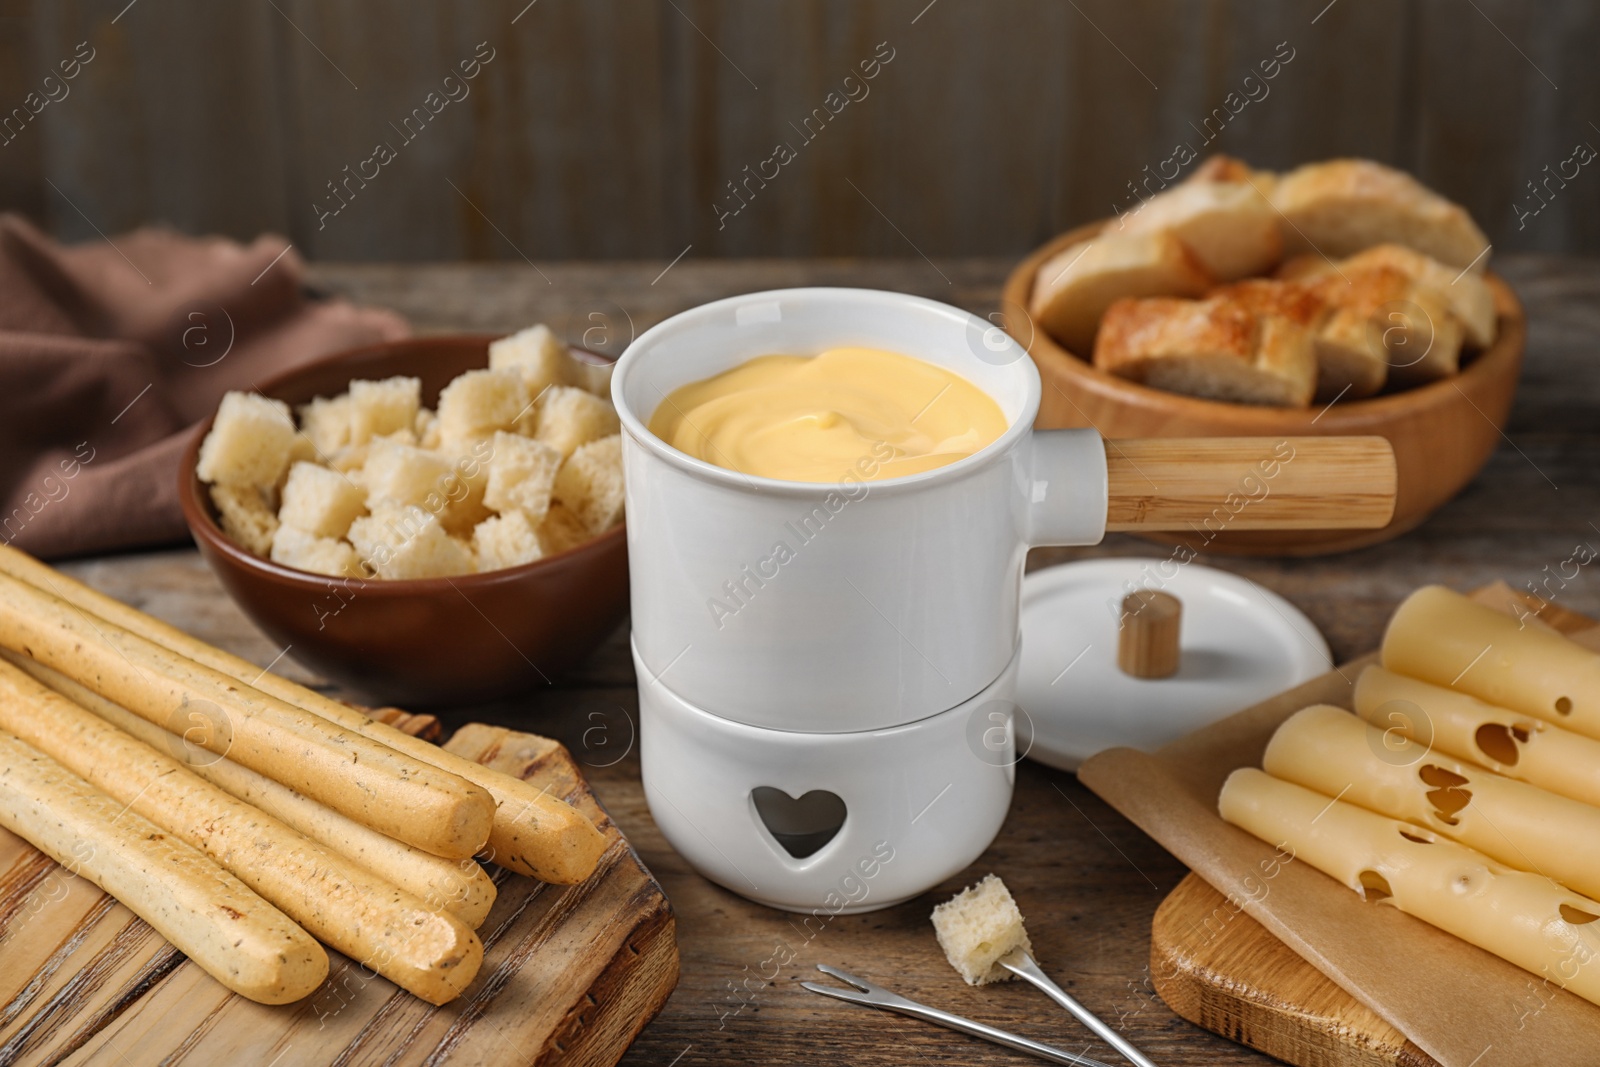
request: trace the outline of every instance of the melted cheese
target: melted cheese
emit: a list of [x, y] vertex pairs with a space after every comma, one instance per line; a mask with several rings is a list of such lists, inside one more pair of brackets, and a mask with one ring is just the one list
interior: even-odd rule
[[845, 346], [812, 356], [762, 355], [713, 377], [674, 389], [653, 412], [648, 428], [662, 440], [697, 459], [749, 475], [802, 482], [836, 482], [850, 476], [869, 481], [903, 476], [937, 468], [970, 456], [1001, 437], [1008, 425], [998, 404], [969, 381], [941, 367], [894, 352]]

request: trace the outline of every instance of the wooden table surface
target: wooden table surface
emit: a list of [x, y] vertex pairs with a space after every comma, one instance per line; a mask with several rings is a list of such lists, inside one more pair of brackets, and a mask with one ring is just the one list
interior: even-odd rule
[[[1067, 775], [1026, 762], [1020, 766], [1011, 816], [997, 841], [972, 868], [918, 900], [881, 912], [811, 923], [749, 903], [699, 878], [666, 844], [645, 808], [635, 747], [637, 704], [623, 627], [574, 676], [518, 700], [443, 713], [446, 724], [482, 720], [554, 735], [583, 763], [599, 796], [667, 890], [678, 917], [683, 976], [675, 994], [623, 1060], [630, 1064], [1025, 1064], [1037, 1060], [913, 1021], [825, 1000], [798, 988], [821, 962], [876, 978], [917, 999], [1110, 1061], [1118, 1057], [1030, 988], [1017, 983], [977, 990], [966, 988], [942, 959], [927, 919], [932, 904], [990, 871], [1004, 876], [1024, 911], [1039, 961], [1066, 988], [1162, 1065], [1238, 1065], [1276, 1062], [1188, 1024], [1155, 999], [1146, 980], [1151, 916], [1186, 869]], [[1526, 303], [1531, 325], [1526, 372], [1504, 441], [1478, 480], [1421, 528], [1393, 543], [1342, 556], [1305, 560], [1206, 559], [1212, 565], [1243, 574], [1294, 601], [1321, 628], [1340, 660], [1374, 647], [1389, 612], [1410, 589], [1430, 581], [1468, 588], [1502, 577], [1518, 587], [1543, 580], [1562, 607], [1600, 616], [1600, 583], [1587, 566], [1572, 578], [1574, 548], [1600, 540], [1600, 263], [1510, 256], [1495, 263]], [[1009, 260], [688, 261], [661, 273], [665, 263], [524, 265], [320, 266], [312, 274], [317, 287], [403, 311], [420, 331], [505, 330], [550, 320], [573, 339], [593, 326], [592, 342], [614, 345], [677, 310], [738, 292], [803, 284], [853, 285], [916, 292], [985, 313], [993, 310]], [[191, 549], [75, 561], [64, 568], [92, 584], [264, 666], [280, 651], [244, 619]], [[1159, 556], [1159, 548], [1122, 535], [1092, 549], [1035, 551], [1029, 567], [1098, 556]], [[320, 681], [285, 658], [278, 668], [304, 681]]]

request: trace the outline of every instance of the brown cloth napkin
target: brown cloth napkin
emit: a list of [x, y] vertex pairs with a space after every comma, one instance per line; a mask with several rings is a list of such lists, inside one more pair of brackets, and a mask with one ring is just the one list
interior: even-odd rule
[[247, 390], [279, 372], [333, 351], [409, 335], [407, 323], [392, 312], [306, 298], [302, 288], [304, 264], [282, 236], [263, 235], [247, 246], [218, 238], [193, 239], [160, 229], [144, 229], [104, 242], [62, 247], [19, 216], [0, 214], [0, 540], [46, 559], [177, 541], [187, 537], [177, 493], [179, 457], [192, 426], [213, 412], [225, 390]]

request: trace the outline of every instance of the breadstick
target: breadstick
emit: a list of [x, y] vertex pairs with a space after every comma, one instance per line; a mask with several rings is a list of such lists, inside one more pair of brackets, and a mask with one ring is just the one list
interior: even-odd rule
[[237, 994], [263, 1004], [285, 1004], [308, 996], [325, 980], [329, 967], [325, 951], [306, 931], [206, 856], [176, 839], [9, 733], [0, 732], [0, 825], [24, 839], [67, 869], [111, 894], [219, 982]]
[[103, 792], [205, 854], [321, 940], [433, 1005], [453, 1000], [476, 974], [484, 951], [476, 934], [458, 919], [371, 875], [353, 862], [300, 835], [281, 822], [198, 778], [175, 760], [127, 735], [6, 663], [0, 662], [0, 727], [49, 756]]
[[387, 837], [230, 760], [218, 758], [122, 708], [54, 670], [9, 650], [0, 649], [0, 657], [80, 706], [160, 752], [175, 756], [200, 778], [279, 819], [293, 829], [343, 855], [380, 878], [422, 899], [431, 907], [443, 907], [475, 929], [480, 926], [497, 896], [494, 882], [474, 860], [446, 860]]
[[493, 817], [492, 798], [478, 787], [262, 693], [233, 678], [187, 660], [111, 622], [91, 616], [44, 591], [7, 576], [0, 576], [0, 645], [24, 653], [160, 726], [176, 718], [216, 708], [225, 725], [224, 736], [209, 730], [203, 745], [388, 835], [452, 860], [471, 856], [485, 844]]
[[519, 779], [476, 764], [366, 716], [331, 699], [212, 646], [58, 572], [13, 547], [0, 545], [0, 572], [49, 592], [72, 606], [113, 623], [168, 650], [354, 732], [387, 745], [412, 758], [471, 781], [492, 794], [498, 806], [486, 856], [503, 867], [557, 884], [576, 884], [590, 875], [607, 845], [606, 838], [576, 809]]

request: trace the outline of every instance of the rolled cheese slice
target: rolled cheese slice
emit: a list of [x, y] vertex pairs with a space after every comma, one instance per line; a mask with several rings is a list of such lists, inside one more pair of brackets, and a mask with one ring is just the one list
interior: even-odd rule
[[1600, 1005], [1600, 953], [1596, 952], [1593, 923], [1600, 917], [1600, 903], [1568, 890], [1546, 877], [1501, 867], [1482, 854], [1416, 826], [1390, 819], [1273, 777], [1255, 768], [1241, 768], [1228, 777], [1218, 802], [1225, 820], [1323, 872], [1369, 900], [1388, 904]]
[[1398, 608], [1387, 629], [1382, 648], [1382, 666], [1392, 671], [1467, 693], [1493, 704], [1532, 715], [1590, 737], [1600, 738], [1600, 655], [1546, 628], [1527, 625], [1442, 586], [1426, 586], [1411, 594]]
[[1455, 757], [1470, 761], [1507, 776], [1588, 804], [1600, 806], [1600, 742], [1531, 716], [1485, 703], [1470, 695], [1410, 678], [1377, 666], [1369, 666], [1358, 678], [1354, 692], [1355, 712], [1384, 733], [1386, 747], [1403, 736]]
[[72, 873], [84, 877], [122, 903], [229, 990], [263, 1004], [286, 1004], [309, 995], [322, 984], [330, 968], [325, 951], [307, 932], [208, 857], [180, 841], [11, 734], [0, 732], [0, 826], [23, 838]]
[[1590, 845], [1600, 841], [1600, 809], [1428, 750], [1422, 743], [1389, 735], [1343, 709], [1320, 704], [1294, 714], [1279, 727], [1265, 751], [1262, 768], [1271, 775], [1387, 816], [1430, 828], [1514, 868], [1541, 874], [1588, 896], [1600, 897], [1600, 851]]

